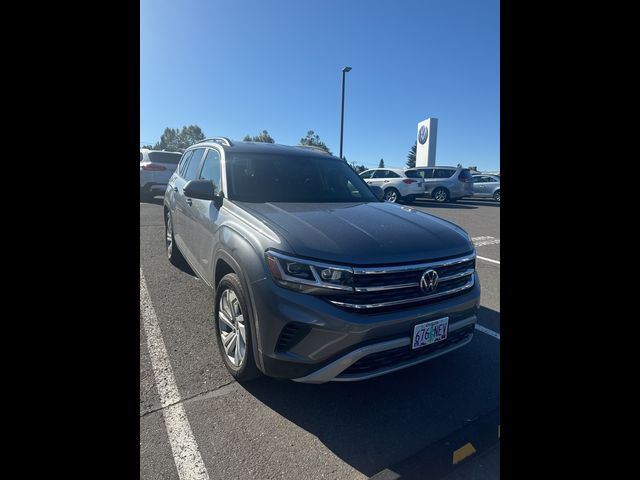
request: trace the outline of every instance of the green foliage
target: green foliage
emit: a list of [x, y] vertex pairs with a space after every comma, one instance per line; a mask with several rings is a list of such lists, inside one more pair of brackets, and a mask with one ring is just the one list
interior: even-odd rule
[[306, 136], [300, 139], [300, 145], [307, 145], [320, 147], [328, 153], [332, 155], [332, 153], [323, 141], [321, 141], [319, 135], [314, 132], [313, 130], [309, 130]]
[[205, 136], [200, 127], [196, 125], [187, 126], [183, 126], [180, 130], [166, 127], [161, 137], [160, 141], [153, 146], [153, 149], [160, 150], [175, 151], [182, 152], [188, 147], [205, 139]]
[[368, 168], [363, 165], [358, 165], [354, 162], [350, 163], [349, 162], [350, 167], [358, 174], [366, 170]]
[[270, 136], [266, 130], [264, 130], [257, 136], [251, 136], [247, 134], [243, 139], [243, 141], [248, 142], [254, 142], [271, 143], [275, 143], [274, 139]]
[[411, 148], [407, 156], [407, 160], [406, 164], [408, 168], [414, 168], [416, 165], [416, 160], [417, 142], [414, 142], [414, 144]]
[[384, 168], [385, 166], [384, 160], [385, 159], [381, 158], [379, 163], [378, 168]]

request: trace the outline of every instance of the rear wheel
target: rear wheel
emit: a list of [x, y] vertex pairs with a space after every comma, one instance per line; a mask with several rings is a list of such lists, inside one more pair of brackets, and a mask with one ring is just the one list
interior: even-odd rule
[[248, 381], [260, 375], [255, 363], [252, 347], [252, 335], [246, 298], [241, 282], [235, 273], [230, 273], [223, 277], [216, 288], [214, 317], [217, 343], [226, 368], [237, 381]]
[[398, 190], [392, 187], [389, 188], [384, 191], [384, 200], [389, 202], [391, 203], [395, 203], [399, 202], [402, 198]]
[[500, 202], [500, 190], [497, 190], [493, 195], [493, 199], [499, 202]]
[[439, 203], [443, 203], [448, 201], [449, 199], [449, 192], [444, 188], [440, 187], [436, 189], [435, 189], [432, 195], [433, 199], [435, 200]]
[[181, 267], [185, 265], [185, 260], [183, 256], [175, 243], [175, 240], [173, 232], [173, 228], [171, 212], [167, 209], [165, 219], [165, 240], [166, 246], [167, 256], [170, 262], [175, 266]]

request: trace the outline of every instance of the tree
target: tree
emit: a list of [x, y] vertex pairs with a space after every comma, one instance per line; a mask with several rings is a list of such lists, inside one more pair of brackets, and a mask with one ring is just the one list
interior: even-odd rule
[[153, 146], [151, 145], [143, 145], [139, 148], [142, 149], [153, 149]]
[[414, 142], [414, 144], [411, 148], [407, 156], [407, 160], [406, 164], [408, 168], [414, 168], [416, 165], [416, 158], [417, 142]]
[[275, 143], [274, 139], [270, 136], [266, 130], [264, 130], [257, 136], [251, 136], [247, 134], [243, 139], [243, 141], [248, 142], [274, 143]]
[[385, 159], [381, 158], [379, 163], [378, 168], [383, 168], [385, 167], [384, 160]]
[[356, 162], [351, 162], [350, 164], [349, 162], [350, 167], [358, 174], [366, 170], [368, 168], [363, 165], [357, 165]]
[[205, 136], [200, 127], [196, 125], [187, 126], [183, 126], [181, 130], [166, 127], [159, 141], [152, 148], [158, 150], [177, 151], [182, 152], [188, 147], [205, 139]]
[[321, 141], [319, 135], [314, 132], [313, 130], [309, 130], [306, 136], [300, 139], [300, 144], [303, 145], [315, 146], [319, 147], [324, 150], [328, 153], [332, 155], [332, 153], [323, 141]]

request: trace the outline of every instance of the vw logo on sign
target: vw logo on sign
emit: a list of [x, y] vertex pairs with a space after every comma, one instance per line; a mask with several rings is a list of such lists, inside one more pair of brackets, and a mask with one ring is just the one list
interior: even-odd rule
[[419, 130], [419, 140], [420, 144], [424, 144], [426, 142], [428, 134], [428, 131], [425, 125], [422, 125]]
[[420, 287], [424, 293], [431, 293], [435, 291], [437, 287], [439, 279], [438, 274], [435, 270], [429, 269], [424, 272], [421, 278]]

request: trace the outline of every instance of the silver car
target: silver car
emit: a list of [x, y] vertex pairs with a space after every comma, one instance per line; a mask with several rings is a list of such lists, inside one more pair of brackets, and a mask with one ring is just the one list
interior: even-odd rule
[[422, 178], [409, 178], [402, 169], [384, 168], [378, 168], [363, 171], [360, 176], [366, 183], [372, 186], [378, 186], [384, 190], [384, 200], [393, 203], [404, 201], [408, 203], [412, 201], [419, 196], [424, 196], [424, 191]]
[[140, 149], [140, 199], [147, 200], [154, 196], [164, 194], [166, 187], [180, 160], [182, 154], [179, 152], [172, 152], [144, 149]]
[[474, 195], [471, 179], [472, 176], [469, 169], [461, 167], [436, 166], [432, 167], [418, 167], [406, 170], [405, 173], [409, 178], [424, 179], [424, 196], [431, 198], [440, 203], [451, 201], [455, 201], [461, 198]]
[[500, 176], [496, 175], [478, 174], [480, 175], [473, 175], [472, 177], [474, 197], [485, 197], [492, 198], [500, 203]]

